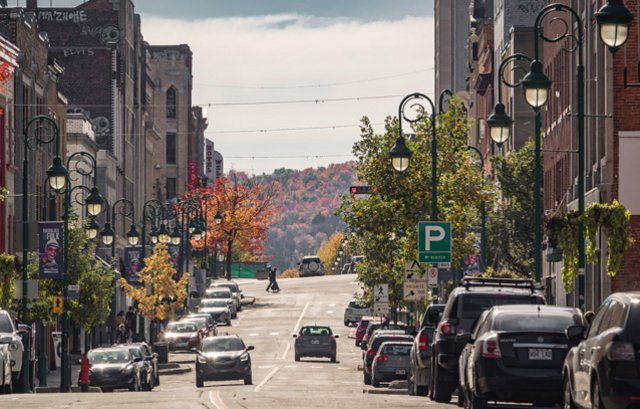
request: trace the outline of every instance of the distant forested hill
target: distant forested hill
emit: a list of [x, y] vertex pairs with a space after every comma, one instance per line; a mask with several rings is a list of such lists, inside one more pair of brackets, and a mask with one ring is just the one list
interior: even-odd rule
[[344, 231], [345, 225], [338, 217], [333, 215], [333, 210], [339, 206], [341, 195], [348, 193], [349, 187], [355, 184], [355, 173], [350, 163], [332, 165], [315, 169], [311, 168], [303, 170], [277, 169], [270, 175], [254, 176], [253, 183], [276, 181], [280, 186], [281, 195], [279, 201], [281, 209], [279, 218], [269, 231], [264, 251], [265, 258], [273, 265], [277, 266], [280, 271], [296, 266], [304, 255], [314, 254], [333, 232]]

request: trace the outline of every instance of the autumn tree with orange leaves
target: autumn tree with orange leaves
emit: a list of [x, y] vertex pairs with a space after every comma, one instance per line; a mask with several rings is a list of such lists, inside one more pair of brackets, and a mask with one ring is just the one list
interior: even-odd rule
[[[228, 178], [217, 179], [213, 190], [204, 188], [191, 190], [185, 197], [198, 197], [202, 202], [202, 212], [206, 217], [206, 231], [205, 240], [191, 241], [193, 248], [202, 249], [206, 242], [207, 249], [213, 249], [219, 242], [222, 246], [222, 251], [226, 256], [226, 277], [230, 280], [232, 258], [240, 254], [260, 255], [263, 250], [267, 232], [277, 214], [277, 208], [275, 202], [278, 192], [275, 184], [265, 184], [251, 185], [245, 175], [232, 172]], [[218, 211], [223, 218], [220, 224], [215, 223], [215, 216]]]
[[142, 287], [129, 284], [123, 277], [119, 281], [127, 296], [136, 301], [141, 315], [150, 320], [163, 320], [171, 316], [176, 308], [183, 306], [187, 296], [186, 289], [188, 283], [189, 273], [184, 273], [177, 281], [175, 277], [177, 272], [172, 262], [166, 245], [158, 243], [155, 247], [152, 255], [144, 259], [144, 267], [139, 273], [139, 277]]

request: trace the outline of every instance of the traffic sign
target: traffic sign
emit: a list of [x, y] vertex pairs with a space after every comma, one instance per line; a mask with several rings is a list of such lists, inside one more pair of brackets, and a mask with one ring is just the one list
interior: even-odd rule
[[424, 270], [420, 264], [415, 260], [411, 261], [405, 261], [405, 271], [404, 269], [405, 276], [405, 282], [416, 281], [423, 279], [424, 275]]
[[433, 222], [421, 221], [418, 225], [418, 262], [435, 263], [451, 263], [451, 224], [448, 222]]
[[56, 314], [61, 314], [63, 311], [64, 297], [55, 296], [53, 297], [52, 298], [52, 312]]
[[389, 306], [388, 302], [374, 302], [374, 307], [373, 312], [375, 316], [384, 316], [382, 315], [388, 316], [389, 312]]
[[379, 284], [374, 286], [374, 302], [377, 303], [388, 303], [389, 301], [388, 290], [388, 284]]
[[437, 287], [438, 285], [438, 269], [435, 267], [429, 267], [428, 272], [427, 270], [428, 282], [428, 286], [431, 287]]
[[421, 282], [405, 282], [403, 290], [404, 290], [404, 300], [409, 301], [418, 301], [423, 300], [427, 298], [427, 283], [423, 281]]
[[68, 291], [67, 295], [70, 300], [79, 300], [80, 285], [76, 284], [70, 284], [72, 285], [68, 285]]

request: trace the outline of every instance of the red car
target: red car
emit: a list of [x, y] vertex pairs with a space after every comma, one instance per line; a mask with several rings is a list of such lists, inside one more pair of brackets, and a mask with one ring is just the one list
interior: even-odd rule
[[355, 345], [359, 347], [362, 340], [365, 334], [368, 326], [370, 322], [381, 322], [381, 318], [379, 317], [364, 316], [360, 320], [358, 325], [356, 329], [355, 338]]

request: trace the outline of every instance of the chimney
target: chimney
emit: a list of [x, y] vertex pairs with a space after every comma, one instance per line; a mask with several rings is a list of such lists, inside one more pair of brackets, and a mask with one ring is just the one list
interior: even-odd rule
[[36, 11], [38, 7], [37, 6], [37, 0], [27, 0], [27, 4], [26, 9], [30, 11]]

